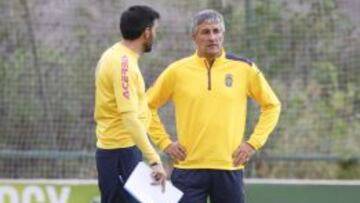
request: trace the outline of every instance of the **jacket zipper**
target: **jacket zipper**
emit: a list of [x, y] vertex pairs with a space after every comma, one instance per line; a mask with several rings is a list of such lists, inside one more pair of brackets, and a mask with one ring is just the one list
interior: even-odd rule
[[207, 61], [206, 60], [204, 61], [207, 69], [208, 83], [208, 90], [210, 91], [212, 89], [211, 78], [211, 72], [212, 64], [210, 67]]

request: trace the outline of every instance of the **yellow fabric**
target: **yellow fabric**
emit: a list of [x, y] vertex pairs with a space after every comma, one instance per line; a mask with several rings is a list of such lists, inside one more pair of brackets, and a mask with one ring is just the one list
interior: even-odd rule
[[233, 167], [232, 153], [243, 141], [243, 137], [245, 126], [248, 96], [252, 98], [261, 106], [261, 114], [253, 134], [247, 142], [258, 150], [266, 141], [269, 135], [277, 123], [280, 112], [280, 103], [276, 96], [255, 64], [248, 64], [243, 61], [226, 58], [224, 50], [223, 54], [214, 61], [213, 65], [209, 68], [204, 58], [200, 58], [196, 53], [192, 56], [182, 59], [171, 64], [159, 77], [147, 93], [149, 106], [153, 115], [149, 130], [150, 137], [161, 149], [165, 149], [171, 142], [157, 114], [157, 110], [167, 102], [172, 101], [175, 107], [177, 137], [180, 144], [186, 148], [187, 158], [174, 166], [178, 168], [201, 168], [231, 170], [243, 168], [243, 166]]
[[[153, 148], [150, 142], [146, 137], [146, 129], [144, 124], [137, 118], [137, 114], [134, 112], [126, 112], [121, 114], [124, 125], [124, 126], [132, 136], [132, 139], [135, 143], [141, 150], [142, 151], [144, 156], [148, 158], [150, 164], [157, 163], [161, 163], [160, 157], [158, 156], [156, 152]], [[145, 137], [146, 139], [143, 138]]]
[[[96, 71], [96, 88], [95, 111], [94, 117], [96, 122], [97, 148], [108, 149], [124, 148], [136, 145], [133, 136], [139, 136], [143, 139], [147, 139], [146, 134], [132, 134], [124, 124], [121, 114], [127, 112], [133, 112], [137, 115], [137, 119], [146, 127], [149, 123], [149, 110], [147, 106], [144, 81], [138, 65], [138, 54], [129, 49], [120, 43], [117, 43], [104, 52], [99, 61]], [[145, 145], [138, 146], [143, 153], [155, 150]], [[151, 160], [158, 160], [158, 157], [145, 157]]]

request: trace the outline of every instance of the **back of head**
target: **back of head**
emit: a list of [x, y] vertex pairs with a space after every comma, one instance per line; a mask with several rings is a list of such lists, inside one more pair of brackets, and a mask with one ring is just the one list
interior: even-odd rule
[[132, 6], [122, 13], [120, 20], [120, 30], [122, 35], [124, 39], [129, 40], [134, 40], [140, 37], [141, 35], [147, 27], [151, 27], [154, 25], [154, 21], [160, 18], [160, 14], [156, 11], [150, 7], [146, 6], [135, 5], [137, 6]]
[[223, 32], [225, 31], [225, 28], [223, 16], [218, 11], [211, 9], [206, 9], [199, 12], [193, 17], [191, 26], [192, 32], [193, 33], [195, 33], [197, 30], [198, 25], [202, 24], [203, 23], [213, 23], [220, 24]]

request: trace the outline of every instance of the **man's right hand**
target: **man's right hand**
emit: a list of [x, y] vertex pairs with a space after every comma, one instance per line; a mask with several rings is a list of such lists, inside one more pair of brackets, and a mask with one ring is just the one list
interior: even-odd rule
[[180, 161], [184, 161], [186, 157], [186, 151], [184, 147], [177, 142], [173, 142], [167, 147], [166, 147], [164, 151], [168, 154], [169, 154], [172, 159], [176, 162]]
[[151, 177], [152, 175], [153, 180], [152, 184], [155, 185], [161, 185], [162, 189], [162, 192], [166, 191], [165, 190], [165, 183], [167, 175], [162, 165], [162, 164], [157, 163], [153, 165], [151, 165], [152, 172]]

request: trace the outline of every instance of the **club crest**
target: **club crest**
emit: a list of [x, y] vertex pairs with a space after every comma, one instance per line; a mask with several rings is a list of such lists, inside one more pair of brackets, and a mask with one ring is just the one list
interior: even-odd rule
[[228, 87], [232, 87], [233, 83], [233, 78], [232, 74], [226, 74], [225, 77], [225, 85]]

